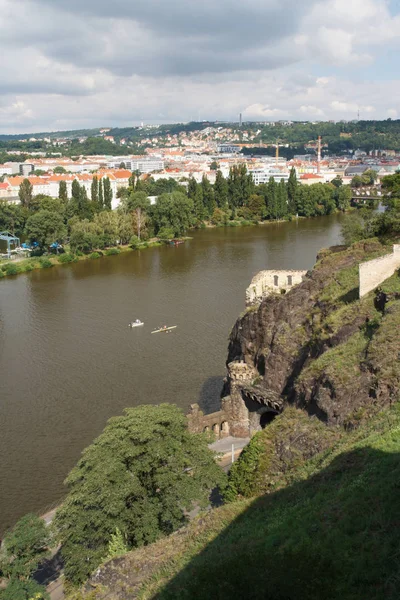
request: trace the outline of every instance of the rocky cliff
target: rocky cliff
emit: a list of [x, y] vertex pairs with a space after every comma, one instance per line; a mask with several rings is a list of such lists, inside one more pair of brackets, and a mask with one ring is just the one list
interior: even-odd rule
[[[374, 240], [347, 248], [338, 247], [322, 251], [313, 270], [308, 273], [304, 281], [285, 295], [274, 295], [267, 298], [257, 307], [251, 307], [237, 321], [231, 332], [227, 365], [242, 361], [254, 370], [256, 388], [281, 395], [284, 406], [294, 405], [330, 425], [355, 425], [377, 407], [390, 404], [398, 395], [400, 387], [400, 277], [397, 273], [382, 285], [388, 303], [379, 307], [374, 292], [359, 300], [358, 264], [390, 252], [390, 248]], [[223, 400], [235, 393], [228, 376], [223, 395]]]

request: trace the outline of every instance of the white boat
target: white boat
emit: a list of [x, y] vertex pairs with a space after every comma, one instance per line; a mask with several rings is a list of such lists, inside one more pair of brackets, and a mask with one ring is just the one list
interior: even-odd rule
[[129, 326], [129, 327], [133, 328], [135, 327], [139, 327], [144, 325], [144, 322], [141, 322], [141, 321], [137, 319], [136, 321], [130, 323]]
[[167, 326], [160, 328], [151, 332], [153, 335], [153, 333], [168, 332], [178, 327], [176, 326], [172, 326], [166, 327]]

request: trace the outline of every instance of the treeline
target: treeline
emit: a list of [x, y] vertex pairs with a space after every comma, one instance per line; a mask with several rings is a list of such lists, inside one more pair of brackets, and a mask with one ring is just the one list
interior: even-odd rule
[[346, 218], [342, 226], [342, 235], [346, 244], [350, 244], [365, 239], [376, 237], [383, 241], [391, 241], [397, 239], [400, 235], [400, 172], [386, 177], [382, 180], [382, 189], [384, 193], [383, 203], [386, 207], [385, 212], [377, 212], [366, 209], [362, 209], [351, 215]]
[[387, 119], [382, 121], [360, 121], [332, 123], [328, 122], [308, 123], [294, 123], [290, 125], [276, 124], [275, 126], [254, 124], [249, 127], [245, 124], [244, 128], [261, 130], [256, 139], [265, 143], [276, 143], [277, 138], [281, 143], [286, 143], [299, 147], [310, 141], [315, 140], [321, 135], [324, 142], [328, 143], [330, 152], [334, 153], [361, 148], [367, 152], [374, 149], [383, 149], [400, 150], [400, 120]]
[[188, 185], [188, 197], [193, 200], [195, 217], [197, 222], [208, 220], [217, 225], [238, 219], [254, 222], [265, 220], [275, 220], [290, 219], [297, 215], [306, 217], [329, 214], [338, 209], [344, 211], [350, 207], [351, 191], [348, 186], [343, 186], [341, 180], [337, 179], [331, 184], [324, 184], [320, 183], [308, 186], [300, 185], [293, 168], [287, 182], [283, 180], [277, 183], [272, 176], [267, 184], [255, 185], [251, 175], [247, 170], [245, 164], [231, 167], [229, 176], [226, 180], [220, 171], [217, 171], [215, 184], [211, 185], [205, 175], [199, 185], [194, 179], [190, 179]]
[[[0, 229], [24, 236], [37, 247], [37, 252], [44, 252], [54, 243], [63, 244], [68, 241], [72, 251], [86, 253], [96, 250], [128, 243], [138, 248], [154, 237], [165, 240], [183, 236], [189, 228], [202, 226], [206, 223], [221, 226], [256, 223], [265, 220], [289, 220], [298, 215], [306, 217], [329, 214], [337, 210], [345, 211], [350, 206], [351, 190], [338, 179], [331, 184], [299, 185], [293, 168], [287, 183], [282, 180], [278, 183], [271, 177], [268, 183], [256, 186], [245, 165], [231, 167], [229, 176], [226, 180], [218, 170], [214, 186], [205, 176], [199, 184], [192, 178], [185, 182], [177, 182], [171, 178], [157, 181], [151, 178], [143, 181], [132, 173], [128, 187], [119, 190], [120, 205], [116, 211], [112, 211], [112, 191], [109, 179], [94, 177], [89, 198], [84, 186], [75, 179], [72, 184], [72, 197], [68, 198], [66, 182], [60, 181], [58, 200], [43, 195], [33, 196], [32, 187], [28, 179], [24, 180], [20, 187], [19, 195], [21, 204], [15, 205], [0, 201]], [[157, 202], [152, 205], [148, 196], [157, 196]]]

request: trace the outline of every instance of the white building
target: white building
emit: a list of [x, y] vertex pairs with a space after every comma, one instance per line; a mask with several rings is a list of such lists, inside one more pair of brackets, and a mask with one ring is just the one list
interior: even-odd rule
[[280, 171], [274, 170], [255, 169], [249, 171], [252, 176], [255, 185], [259, 185], [261, 184], [268, 183], [271, 177], [278, 183], [283, 179], [286, 183], [289, 178], [289, 173]]

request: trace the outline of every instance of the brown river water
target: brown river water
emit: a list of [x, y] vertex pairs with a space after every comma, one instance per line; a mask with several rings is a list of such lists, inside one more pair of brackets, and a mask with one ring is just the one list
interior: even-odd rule
[[[217, 408], [224, 375], [229, 331], [245, 304], [245, 290], [255, 273], [263, 269], [307, 269], [313, 267], [318, 249], [340, 242], [340, 214], [327, 217], [256, 227], [201, 230], [193, 233], [193, 239], [177, 247], [159, 247], [67, 265], [0, 280], [0, 534], [26, 512], [41, 512], [60, 501], [65, 493], [63, 481], [83, 450], [103, 429], [109, 417], [121, 414], [125, 407], [166, 402], [176, 403], [186, 411], [191, 403], [198, 402], [208, 411]], [[151, 329], [167, 324], [179, 326], [173, 333], [150, 335]], [[145, 322], [145, 327], [130, 329], [127, 323], [137, 318]]]

